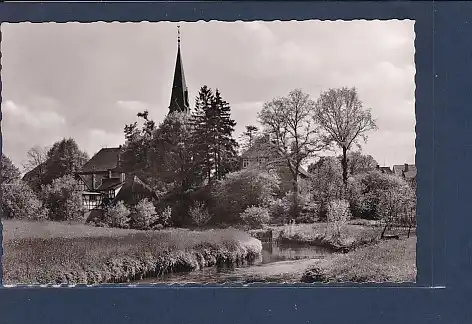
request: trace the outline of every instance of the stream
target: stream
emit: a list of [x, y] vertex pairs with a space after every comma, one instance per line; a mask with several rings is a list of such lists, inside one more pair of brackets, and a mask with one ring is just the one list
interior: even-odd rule
[[241, 264], [208, 267], [200, 270], [180, 273], [172, 273], [159, 277], [145, 278], [136, 284], [171, 283], [183, 284], [190, 283], [198, 283], [202, 284], [207, 283], [237, 283], [260, 282], [298, 282], [304, 270], [326, 256], [333, 253], [329, 250], [324, 248], [313, 246], [306, 246], [294, 244], [283, 244], [274, 242], [272, 243], [263, 243], [263, 249], [261, 254], [257, 259], [252, 262], [245, 262]]

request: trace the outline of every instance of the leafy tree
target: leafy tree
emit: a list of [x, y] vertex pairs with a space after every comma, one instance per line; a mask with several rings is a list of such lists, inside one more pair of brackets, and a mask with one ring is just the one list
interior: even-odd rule
[[152, 183], [152, 178], [149, 160], [150, 162], [149, 156], [153, 134], [155, 130], [155, 122], [149, 119], [148, 110], [137, 114], [138, 117], [142, 118], [143, 123], [140, 129], [138, 126], [137, 121], [131, 124], [125, 125], [124, 131], [125, 137], [125, 144], [123, 147], [122, 161], [123, 167], [128, 174], [136, 175], [148, 183]]
[[2, 154], [1, 161], [0, 160], [1, 166], [1, 178], [0, 180], [2, 184], [6, 184], [14, 182], [20, 179], [21, 175], [20, 171], [6, 155]]
[[207, 224], [211, 218], [211, 216], [205, 203], [198, 201], [197, 201], [190, 207], [189, 211], [189, 215], [193, 221], [195, 225], [199, 227], [203, 226]]
[[135, 207], [133, 212], [131, 215], [132, 227], [138, 229], [150, 229], [152, 225], [157, 221], [157, 215], [155, 207], [153, 203], [147, 199], [142, 199], [144, 200], [139, 201]]
[[193, 162], [193, 141], [189, 116], [185, 113], [174, 112], [169, 114], [153, 133], [152, 138], [150, 142], [149, 157], [150, 172], [152, 177], [152, 183], [159, 181], [165, 184], [167, 190], [175, 189], [179, 192], [183, 193], [194, 186], [200, 184], [196, 176], [197, 172]]
[[247, 208], [251, 206], [269, 207], [273, 201], [278, 190], [279, 184], [279, 179], [275, 175], [255, 169], [245, 169], [228, 174], [225, 178], [216, 184], [213, 191], [213, 200], [216, 205], [213, 219], [215, 222], [228, 223], [236, 223], [240, 222], [240, 214]]
[[29, 186], [21, 180], [15, 180], [10, 182], [1, 184], [2, 195], [1, 200], [2, 217], [7, 218], [38, 220], [46, 218], [48, 212], [43, 207], [41, 202]]
[[342, 178], [342, 168], [337, 158], [333, 157], [322, 157], [319, 161], [309, 166], [308, 171], [312, 174], [311, 181], [311, 190], [315, 201], [317, 201], [320, 205], [319, 213], [321, 218], [325, 218], [327, 215], [329, 202], [335, 199], [340, 199], [342, 196], [342, 187], [343, 183]]
[[[347, 154], [348, 162], [348, 175], [355, 175], [359, 173], [371, 171], [375, 170], [378, 164], [378, 162], [370, 155], [363, 155], [361, 152], [357, 151], [355, 152], [351, 152]], [[342, 161], [342, 155], [338, 158]]]
[[131, 214], [130, 210], [126, 207], [123, 201], [119, 201], [115, 204], [110, 206], [106, 209], [104, 216], [105, 220], [104, 218], [105, 223], [111, 227], [125, 228], [129, 227], [128, 223], [130, 214]]
[[200, 166], [200, 172], [207, 180], [209, 184], [214, 180], [220, 180], [228, 173], [236, 169], [237, 165], [237, 149], [238, 145], [232, 136], [236, 122], [231, 119], [231, 109], [228, 103], [222, 98], [218, 88], [214, 94], [207, 86], [203, 86], [200, 90], [196, 102], [196, 107], [192, 117], [193, 121], [193, 138], [200, 140], [195, 146], [195, 160]]
[[385, 195], [393, 190], [397, 195], [405, 197], [410, 197], [414, 193], [405, 180], [395, 175], [384, 174], [376, 170], [356, 175], [349, 179], [349, 197], [351, 205], [351, 209], [355, 217], [370, 219], [380, 219], [385, 215], [385, 211], [381, 209], [388, 205], [386, 200], [382, 203], [382, 199], [386, 199]]
[[41, 196], [45, 206], [49, 210], [48, 218], [52, 220], [63, 221], [67, 220], [70, 221], [84, 221], [84, 208], [82, 202], [80, 188], [78, 183], [74, 176], [68, 174], [53, 180], [52, 183], [42, 187]]
[[[326, 146], [321, 137], [319, 126], [315, 123], [316, 109], [315, 104], [310, 98], [308, 94], [303, 93], [299, 88], [290, 92], [287, 97], [276, 98], [269, 102], [265, 103], [261, 111], [258, 116], [260, 122], [264, 127], [265, 132], [277, 147], [282, 160], [290, 172], [293, 178], [294, 206], [298, 205], [297, 201], [299, 189], [298, 182], [299, 174], [299, 170], [303, 162], [312, 157], [318, 152], [322, 151]], [[295, 208], [294, 215], [296, 217], [299, 211]]]
[[51, 184], [54, 180], [69, 175], [73, 175], [81, 169], [83, 165], [87, 162], [88, 156], [85, 152], [81, 151], [74, 139], [68, 138], [54, 143], [47, 153], [46, 170], [44, 177], [43, 185]]
[[359, 139], [367, 140], [367, 132], [377, 128], [369, 109], [364, 109], [363, 105], [358, 96], [357, 90], [354, 88], [349, 89], [345, 87], [338, 89], [330, 89], [322, 93], [316, 103], [316, 115], [315, 119], [322, 127], [326, 133], [325, 139], [327, 143], [334, 143], [341, 148], [342, 152], [343, 183], [347, 186], [348, 174], [348, 160], [347, 153], [351, 148], [353, 144], [359, 145]]
[[244, 211], [240, 216], [244, 223], [245, 223], [253, 228], [262, 228], [264, 224], [265, 224], [269, 223], [270, 217], [267, 207], [261, 207], [251, 206], [244, 210]]

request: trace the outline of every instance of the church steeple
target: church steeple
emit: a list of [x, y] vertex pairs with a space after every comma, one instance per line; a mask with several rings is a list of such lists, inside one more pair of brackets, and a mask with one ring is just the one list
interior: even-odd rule
[[178, 30], [178, 48], [175, 69], [171, 96], [169, 108], [170, 112], [178, 111], [179, 112], [188, 112], [189, 108], [188, 89], [186, 85], [183, 67], [181, 55], [180, 44], [180, 26], [177, 26]]

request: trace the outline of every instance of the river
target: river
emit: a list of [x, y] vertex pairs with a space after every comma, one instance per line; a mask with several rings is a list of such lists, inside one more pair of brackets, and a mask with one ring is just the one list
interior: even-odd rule
[[242, 264], [209, 267], [199, 270], [188, 272], [167, 274], [161, 277], [157, 277], [145, 278], [136, 284], [168, 283], [184, 284], [189, 283], [211, 283], [215, 284], [226, 283], [270, 282], [298, 282], [304, 270], [326, 256], [332, 254], [332, 252], [324, 248], [312, 246], [304, 246], [293, 244], [263, 243], [263, 249], [261, 255], [257, 259], [250, 263], [246, 262]]

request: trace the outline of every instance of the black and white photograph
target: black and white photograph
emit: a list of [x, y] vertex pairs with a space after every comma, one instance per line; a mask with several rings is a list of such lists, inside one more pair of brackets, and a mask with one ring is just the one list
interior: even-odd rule
[[86, 23], [1, 23], [2, 136], [1, 179], [1, 220], [3, 227], [3, 286], [20, 285], [180, 284], [319, 283], [399, 283], [416, 281], [415, 40], [414, 20], [307, 21]]

